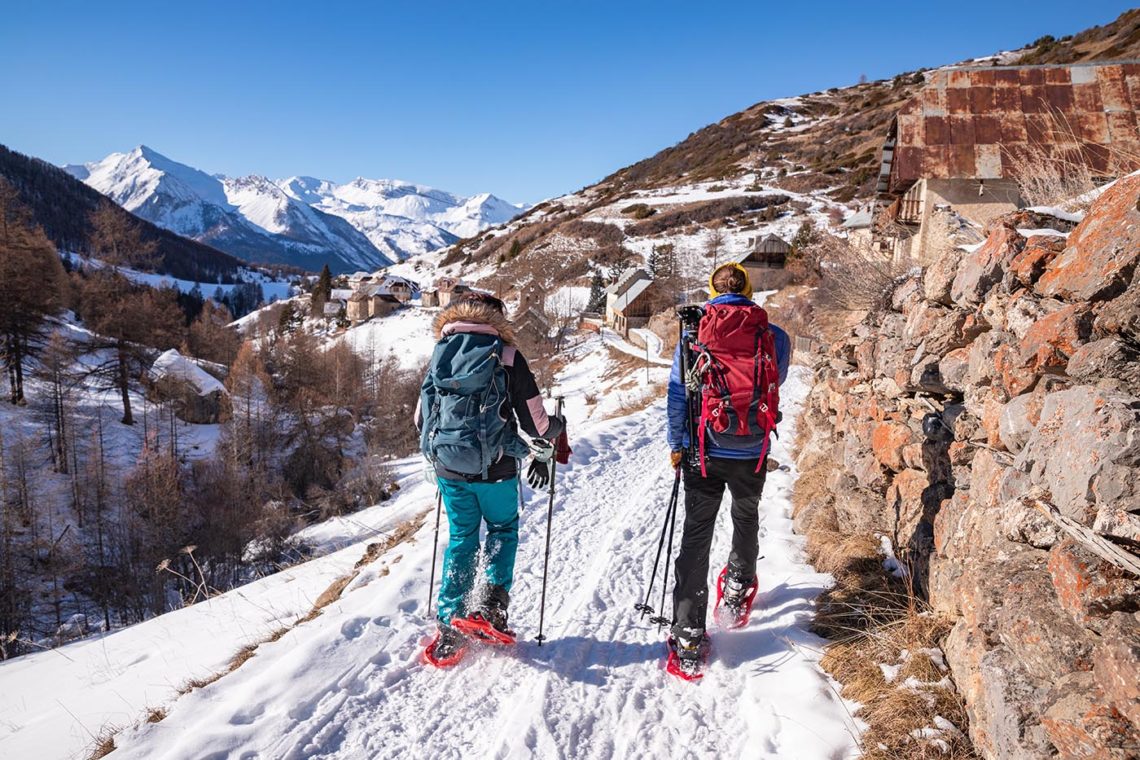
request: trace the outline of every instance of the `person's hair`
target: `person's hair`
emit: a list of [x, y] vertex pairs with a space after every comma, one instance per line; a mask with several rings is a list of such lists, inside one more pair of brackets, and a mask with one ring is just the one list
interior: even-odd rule
[[744, 273], [736, 267], [731, 265], [723, 265], [714, 272], [712, 279], [713, 286], [718, 293], [734, 293], [738, 294], [744, 292], [746, 281]]
[[505, 315], [505, 306], [502, 300], [490, 294], [476, 291], [472, 291], [462, 295], [458, 302], [463, 303], [469, 303], [487, 305], [492, 307], [501, 313]]

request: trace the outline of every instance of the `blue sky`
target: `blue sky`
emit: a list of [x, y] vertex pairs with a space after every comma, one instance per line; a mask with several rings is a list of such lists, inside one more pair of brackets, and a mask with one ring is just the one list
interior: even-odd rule
[[513, 201], [532, 201], [577, 189], [686, 137], [690, 132], [759, 101], [856, 83], [862, 73], [874, 79], [1016, 47], [1047, 33], [1060, 36], [1115, 19], [1130, 3], [1105, 1], [957, 2], [620, 2], [326, 2], [59, 2], [7, 2], [0, 28], [0, 143], [56, 163], [83, 162], [142, 144], [209, 172], [284, 177], [300, 173], [343, 182], [358, 176], [407, 179], [466, 194], [488, 190]]

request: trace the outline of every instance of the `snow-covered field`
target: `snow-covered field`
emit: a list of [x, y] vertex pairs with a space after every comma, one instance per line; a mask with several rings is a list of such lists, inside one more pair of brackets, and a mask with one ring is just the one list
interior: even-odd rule
[[[821, 641], [807, 630], [815, 597], [831, 580], [804, 564], [801, 539], [791, 534], [790, 495], [796, 472], [786, 443], [794, 440], [794, 417], [811, 381], [808, 370], [795, 367], [784, 391], [786, 421], [773, 455], [785, 467], [770, 474], [762, 509], [768, 514], [761, 549], [759, 602], [750, 624], [740, 631], [713, 631], [714, 655], [703, 683], [684, 684], [663, 673], [664, 635], [633, 612], [651, 568], [672, 475], [666, 461], [663, 401], [623, 418], [587, 418], [586, 392], [597, 384], [598, 351], [588, 351], [562, 375], [575, 451], [570, 467], [559, 474], [543, 647], [535, 643], [545, 527], [545, 495], [527, 492], [511, 616], [521, 641], [514, 650], [477, 652], [454, 670], [440, 671], [421, 665], [418, 654], [432, 627], [425, 610], [432, 551], [432, 522], [370, 564], [321, 615], [262, 645], [246, 664], [210, 685], [175, 700], [177, 686], [221, 668], [236, 649], [301, 616], [324, 587], [363, 554], [365, 545], [404, 519], [432, 508], [432, 491], [414, 480], [411, 461], [401, 470], [408, 485], [395, 500], [323, 529], [328, 549], [348, 543], [344, 549], [198, 605], [110, 635], [0, 664], [0, 757], [76, 758], [105, 724], [127, 725], [155, 707], [168, 711], [164, 720], [127, 729], [116, 738], [115, 758], [603, 757], [667, 757], [685, 751], [700, 757], [838, 758], [854, 755], [857, 729], [817, 663]], [[714, 547], [713, 573], [727, 554], [730, 526], [724, 509]]]

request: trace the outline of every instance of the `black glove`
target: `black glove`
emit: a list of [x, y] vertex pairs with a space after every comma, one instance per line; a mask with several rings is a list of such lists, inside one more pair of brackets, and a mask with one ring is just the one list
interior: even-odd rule
[[533, 458], [527, 472], [527, 481], [530, 486], [536, 490], [540, 491], [545, 489], [550, 482], [552, 465], [550, 461], [541, 461]]

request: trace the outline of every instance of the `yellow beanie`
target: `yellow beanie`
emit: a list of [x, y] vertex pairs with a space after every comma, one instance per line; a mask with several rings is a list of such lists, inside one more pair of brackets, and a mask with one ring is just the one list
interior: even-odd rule
[[709, 287], [710, 299], [724, 294], [718, 292], [714, 286], [713, 281], [717, 273], [726, 268], [734, 268], [741, 272], [744, 278], [744, 289], [740, 294], [750, 299], [753, 295], [752, 285], [747, 270], [739, 263], [733, 262], [719, 266], [714, 269], [709, 278]]

